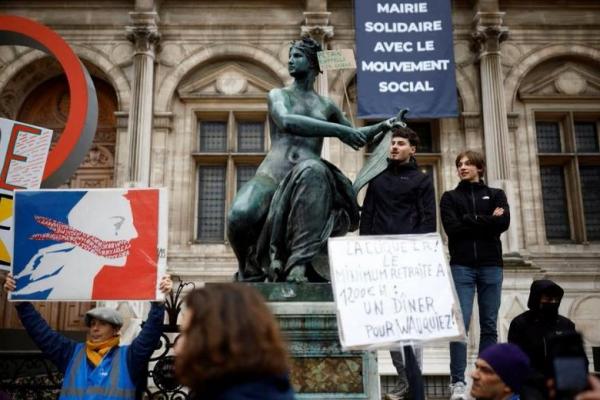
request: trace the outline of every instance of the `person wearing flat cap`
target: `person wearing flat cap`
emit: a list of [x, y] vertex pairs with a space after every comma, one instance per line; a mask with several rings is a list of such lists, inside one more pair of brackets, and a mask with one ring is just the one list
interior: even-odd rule
[[471, 389], [471, 396], [477, 399], [488, 400], [520, 400], [519, 394], [524, 383], [530, 371], [530, 363], [528, 357], [518, 346], [508, 343], [502, 343], [493, 345], [487, 348], [480, 353], [475, 363], [475, 368], [470, 375], [473, 381]]
[[[116, 310], [106, 307], [97, 307], [88, 311], [85, 316], [85, 323], [88, 328], [86, 343], [78, 343], [52, 330], [30, 302], [23, 302], [15, 305], [19, 317], [28, 334], [48, 359], [54, 363], [60, 372], [64, 373], [64, 378], [59, 399], [64, 400], [80, 399], [91, 400], [120, 400], [136, 398], [136, 389], [145, 386], [145, 373], [149, 359], [159, 343], [164, 319], [164, 302], [152, 302], [148, 317], [139, 335], [128, 345], [120, 345], [119, 332], [123, 324], [123, 318]], [[164, 276], [159, 285], [160, 291], [166, 295], [172, 288], [172, 282], [169, 276]], [[3, 287], [7, 291], [15, 291], [15, 281], [12, 275], [8, 274]]]

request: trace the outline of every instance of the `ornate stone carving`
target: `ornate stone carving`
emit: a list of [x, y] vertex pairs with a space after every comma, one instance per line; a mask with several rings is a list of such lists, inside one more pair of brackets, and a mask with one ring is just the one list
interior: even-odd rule
[[591, 96], [595, 97], [600, 96], [600, 76], [584, 66], [574, 62], [569, 62], [552, 70], [543, 70], [525, 78], [519, 90], [519, 97], [522, 99], [543, 97], [547, 100], [553, 98], [558, 100], [567, 96]]
[[329, 20], [330, 12], [304, 12], [305, 24], [301, 26], [301, 32], [302, 36], [309, 36], [323, 45], [323, 49], [327, 48], [324, 45], [326, 41], [334, 37], [334, 27], [329, 25]]
[[237, 63], [229, 63], [220, 68], [206, 72], [205, 74], [199, 73], [192, 76], [181, 83], [177, 91], [181, 99], [192, 99], [207, 95], [212, 96], [216, 94], [231, 95], [243, 94], [247, 96], [256, 95], [264, 96], [270, 90], [276, 87], [275, 82], [268, 81], [254, 74], [247, 68]]
[[481, 117], [479, 113], [469, 112], [463, 112], [461, 115], [464, 128], [465, 129], [469, 129], [480, 130], [481, 128]]
[[112, 168], [113, 164], [113, 157], [110, 151], [106, 148], [98, 145], [94, 145], [87, 154], [85, 158], [80, 167], [81, 168]]
[[248, 87], [248, 82], [244, 75], [236, 71], [231, 70], [221, 73], [217, 78], [215, 83], [217, 91], [220, 93], [228, 95], [235, 95], [244, 93]]
[[580, 74], [573, 70], [565, 71], [558, 76], [554, 83], [555, 83], [556, 89], [561, 93], [568, 95], [577, 95], [582, 93], [585, 89], [587, 85], [587, 81]]
[[364, 392], [364, 388], [362, 378], [363, 373], [361, 357], [358, 356], [354, 357], [299, 357], [292, 360], [293, 369], [294, 373], [292, 379], [292, 383], [297, 391], [301, 393], [353, 393], [360, 394]]
[[130, 13], [130, 16], [134, 24], [134, 25], [126, 27], [127, 37], [134, 45], [135, 54], [146, 54], [154, 57], [157, 43], [158, 44], [161, 37], [156, 24], [157, 14], [154, 12], [137, 12], [135, 13]]
[[508, 126], [509, 130], [514, 131], [514, 130], [518, 129], [520, 121], [520, 114], [518, 113], [508, 113], [507, 116]]
[[505, 13], [485, 13], [479, 12], [474, 19], [474, 30], [471, 35], [472, 37], [471, 50], [481, 56], [485, 53], [499, 53], [500, 49], [500, 43], [508, 39], [509, 33], [508, 28], [502, 26], [502, 18]]

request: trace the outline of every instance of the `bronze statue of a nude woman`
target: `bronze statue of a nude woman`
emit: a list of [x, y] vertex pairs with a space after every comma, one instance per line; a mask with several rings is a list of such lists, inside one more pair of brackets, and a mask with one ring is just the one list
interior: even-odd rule
[[324, 137], [336, 137], [356, 150], [363, 146], [378, 133], [390, 130], [390, 121], [362, 128], [354, 128], [333, 101], [316, 93], [313, 88], [319, 69], [317, 54], [321, 49], [320, 45], [309, 37], [292, 43], [289, 53], [288, 70], [294, 81], [290, 86], [271, 90], [268, 95], [271, 148], [252, 179], [239, 190], [228, 213], [227, 234], [239, 262], [239, 269], [236, 278], [241, 281], [282, 281], [301, 282], [314, 279], [315, 274], [311, 264], [314, 256], [324, 249], [328, 237], [341, 235], [358, 228], [358, 206], [349, 180], [333, 165], [320, 158]]

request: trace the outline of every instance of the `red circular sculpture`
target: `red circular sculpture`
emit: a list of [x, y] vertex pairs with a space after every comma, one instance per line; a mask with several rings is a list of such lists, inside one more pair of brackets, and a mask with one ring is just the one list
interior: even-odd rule
[[96, 93], [90, 75], [74, 52], [69, 46], [56, 32], [45, 26], [29, 19], [16, 16], [0, 15], [0, 45], [18, 45], [32, 47], [43, 51], [54, 57], [60, 64], [67, 78], [70, 95], [70, 104], [68, 116], [65, 128], [54, 148], [50, 151], [43, 176], [42, 187], [57, 187], [69, 179], [83, 160], [92, 143], [97, 124], [98, 108]]

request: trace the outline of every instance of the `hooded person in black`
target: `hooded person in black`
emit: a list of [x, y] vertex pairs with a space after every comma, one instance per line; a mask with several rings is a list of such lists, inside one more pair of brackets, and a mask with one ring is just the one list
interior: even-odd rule
[[537, 280], [532, 283], [527, 305], [529, 309], [513, 319], [510, 325], [508, 335], [508, 341], [517, 345], [529, 356], [532, 368], [547, 377], [549, 373], [547, 369], [548, 341], [551, 336], [564, 334], [575, 331], [575, 324], [569, 319], [557, 314], [564, 291], [559, 285], [550, 280]]

